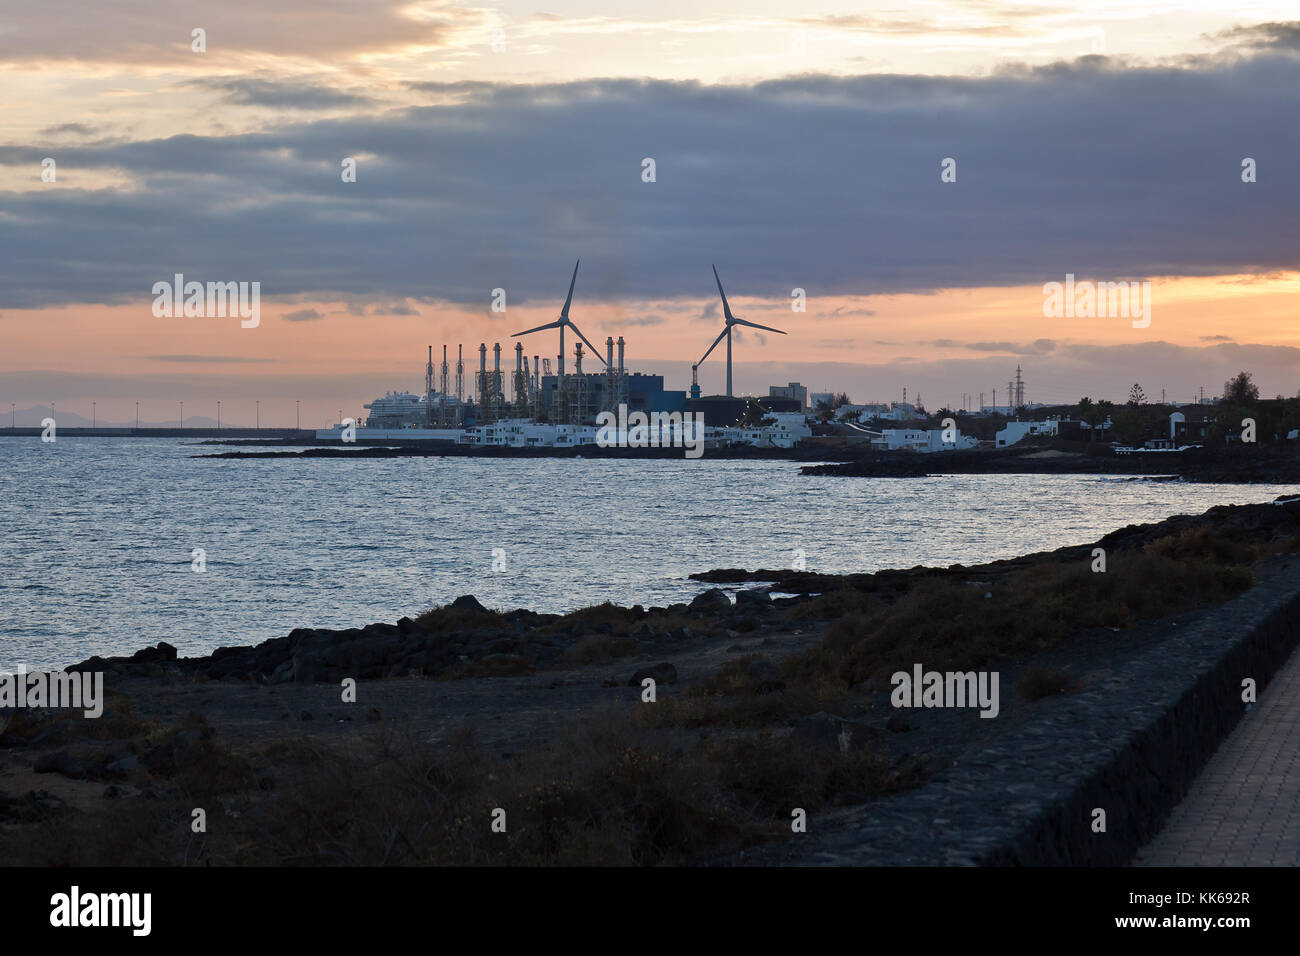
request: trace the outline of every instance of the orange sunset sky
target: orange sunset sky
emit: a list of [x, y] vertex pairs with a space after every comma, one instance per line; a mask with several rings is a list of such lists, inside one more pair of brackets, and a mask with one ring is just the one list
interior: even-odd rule
[[[501, 5], [286, 0], [285, 5], [137, 2], [126, 15], [72, 0], [50, 0], [0, 32], [0, 398], [23, 424], [48, 407], [103, 422], [168, 422], [209, 419], [250, 425], [260, 399], [263, 425], [291, 425], [300, 400], [303, 426], [323, 426], [388, 389], [421, 390], [427, 346], [465, 346], [468, 379], [482, 343], [502, 343], [504, 367], [514, 367], [514, 333], [555, 319], [575, 258], [582, 258], [571, 316], [593, 342], [625, 336], [630, 369], [665, 375], [667, 388], [687, 389], [692, 366], [722, 327], [709, 264], [716, 263], [736, 314], [789, 333], [736, 336], [736, 389], [756, 394], [789, 381], [877, 402], [921, 394], [930, 409], [989, 401], [1022, 366], [1029, 401], [1122, 400], [1137, 381], [1150, 397], [1186, 401], [1246, 368], [1268, 396], [1300, 391], [1300, 183], [1295, 111], [1300, 89], [1300, 33], [1281, 4], [1095, 4], [1086, 17], [1064, 2], [995, 5], [949, 0], [907, 5], [732, 3]], [[237, 318], [155, 318], [150, 287], [179, 271], [188, 279], [261, 282], [261, 324], [242, 330]], [[1043, 284], [1065, 278], [1151, 282], [1151, 325], [1135, 329], [1125, 317], [1045, 318]], [[699, 371], [705, 394], [723, 390], [722, 348]], [[557, 335], [549, 331], [524, 338], [526, 354], [555, 358]], [[496, 287], [508, 294], [504, 315], [488, 308]], [[807, 311], [791, 311], [791, 289], [806, 290]], [[940, 179], [944, 158], [956, 157], [956, 182]], [[356, 182], [339, 175], [354, 160]]]

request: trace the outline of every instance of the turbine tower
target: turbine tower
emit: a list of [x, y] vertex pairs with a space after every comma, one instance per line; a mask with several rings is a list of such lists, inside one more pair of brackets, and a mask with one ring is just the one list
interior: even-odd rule
[[710, 346], [701, 359], [693, 368], [693, 375], [698, 366], [704, 362], [712, 351], [725, 337], [727, 342], [726, 397], [732, 397], [732, 328], [737, 325], [755, 328], [780, 334], [788, 334], [781, 330], [757, 324], [734, 316], [731, 311], [716, 270], [716, 265], [713, 269], [723, 307], [725, 322], [725, 326], [723, 330]]
[[569, 314], [579, 264], [577, 260], [564, 306], [556, 321], [521, 332], [513, 334], [512, 337], [518, 337], [544, 330], [558, 328], [560, 332], [560, 343], [558, 372], [559, 378], [563, 381], [564, 373], [564, 337], [566, 327], [571, 329], [599, 359], [599, 352], [571, 320]]

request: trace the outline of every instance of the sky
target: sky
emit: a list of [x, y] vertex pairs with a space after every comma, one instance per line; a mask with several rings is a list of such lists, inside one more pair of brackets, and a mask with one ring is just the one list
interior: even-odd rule
[[[1300, 391], [1300, 130], [1300, 27], [1282, 3], [1021, 3], [975, 0], [891, 4], [722, 2], [506, 4], [341, 0], [84, 2], [43, 0], [0, 22], [0, 410], [32, 423], [52, 401], [63, 414], [118, 421], [174, 422], [181, 415], [251, 425], [259, 405], [263, 425], [324, 425], [388, 390], [421, 390], [427, 348], [463, 345], [471, 371], [481, 343], [555, 359], [557, 335], [510, 336], [555, 318], [580, 257], [572, 317], [592, 341], [625, 336], [629, 366], [681, 388], [721, 327], [714, 263], [736, 314], [787, 333], [741, 332], [735, 339], [736, 389], [756, 394], [790, 381], [872, 402], [920, 396], [929, 408], [989, 403], [1021, 367], [1029, 401], [1124, 400], [1135, 381], [1153, 398], [1187, 401], [1247, 368], [1268, 396]], [[259, 324], [243, 329], [238, 316], [155, 316], [153, 287], [180, 273], [187, 281], [260, 283]], [[1045, 315], [1046, 283], [1149, 282], [1150, 315]], [[719, 347], [699, 369], [705, 394], [723, 390], [726, 353]]]

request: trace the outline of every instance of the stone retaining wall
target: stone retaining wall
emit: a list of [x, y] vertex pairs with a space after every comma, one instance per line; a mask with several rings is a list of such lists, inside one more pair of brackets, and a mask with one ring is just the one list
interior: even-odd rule
[[[1215, 750], [1244, 713], [1241, 681], [1251, 676], [1261, 691], [1300, 641], [1300, 558], [1282, 558], [1263, 582], [1146, 649], [1118, 674], [1063, 699], [995, 746], [964, 757], [920, 789], [855, 812], [847, 827], [828, 837], [800, 863], [842, 865], [1124, 865], [1158, 831]], [[1106, 810], [1106, 832], [1092, 832], [1093, 808]]]

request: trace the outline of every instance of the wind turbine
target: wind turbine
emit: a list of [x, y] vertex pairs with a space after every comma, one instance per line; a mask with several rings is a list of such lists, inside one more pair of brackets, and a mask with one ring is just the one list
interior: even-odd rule
[[558, 368], [559, 378], [563, 381], [565, 356], [564, 345], [565, 327], [571, 328], [574, 332], [602, 362], [606, 362], [604, 358], [600, 356], [599, 352], [571, 320], [569, 314], [580, 259], [575, 262], [575, 267], [564, 306], [557, 321], [540, 326], [518, 333], [513, 334], [512, 337], [518, 337], [547, 329], [558, 328], [560, 332], [560, 348]]
[[725, 336], [727, 343], [726, 396], [732, 397], [732, 328], [737, 325], [755, 328], [780, 334], [788, 334], [783, 331], [754, 323], [737, 317], [732, 314], [715, 266], [712, 266], [724, 310], [725, 326], [723, 330], [713, 342], [695, 367], [703, 363]]

